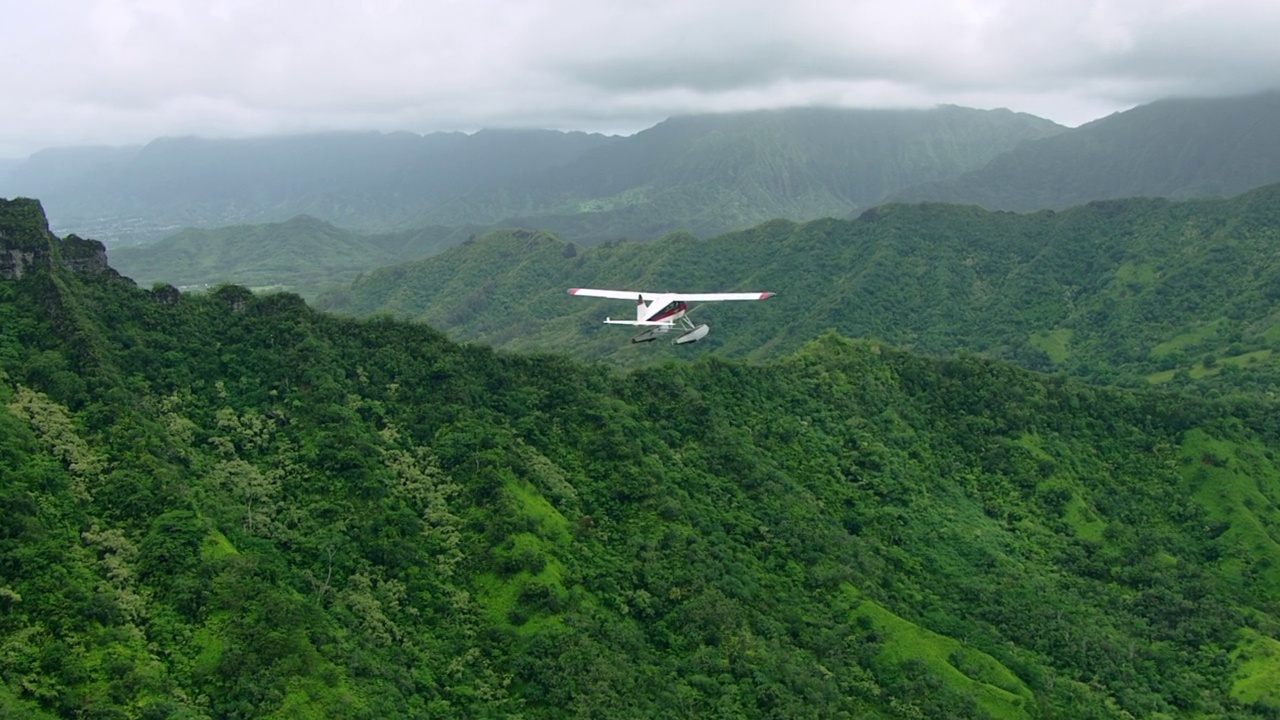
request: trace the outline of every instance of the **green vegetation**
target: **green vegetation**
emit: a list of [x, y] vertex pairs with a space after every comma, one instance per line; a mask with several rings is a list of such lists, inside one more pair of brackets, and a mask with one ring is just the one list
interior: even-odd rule
[[1280, 641], [1260, 634], [1246, 627], [1241, 632], [1242, 639], [1233, 658], [1239, 665], [1237, 679], [1233, 684], [1232, 695], [1241, 701], [1274, 710], [1280, 709]]
[[361, 272], [388, 265], [423, 258], [464, 240], [469, 229], [426, 228], [412, 231], [368, 235], [346, 230], [308, 216], [299, 216], [282, 223], [228, 227], [211, 230], [187, 229], [152, 245], [112, 249], [112, 266], [145, 287], [159, 282], [185, 288], [204, 288], [232, 282], [261, 291], [291, 291], [310, 298], [326, 287], [349, 283]]
[[1214, 320], [1199, 325], [1168, 340], [1157, 344], [1151, 348], [1150, 355], [1156, 359], [1162, 359], [1172, 356], [1179, 351], [1184, 353], [1208, 342], [1212, 342], [1214, 337], [1224, 334], [1224, 328], [1221, 320]]
[[914, 662], [925, 668], [951, 691], [972, 700], [980, 711], [993, 718], [1029, 718], [1026, 707], [1035, 700], [1033, 695], [1023, 682], [991, 656], [964, 646], [961, 642], [932, 632], [893, 614], [873, 601], [859, 599], [855, 589], [845, 586], [845, 591], [853, 601], [852, 616], [875, 632], [882, 634], [883, 647], [876, 659], [892, 666]]
[[[555, 355], [516, 355], [453, 342], [422, 324], [326, 317], [291, 294], [257, 296], [235, 285], [196, 295], [141, 290], [103, 271], [73, 273], [59, 264], [0, 283], [0, 713], [26, 717], [528, 717], [928, 717], [971, 718], [1274, 717], [1280, 611], [1276, 536], [1280, 535], [1280, 408], [1265, 398], [1208, 399], [1087, 385], [968, 355], [942, 360], [828, 332], [767, 363], [705, 357], [624, 372]], [[45, 237], [51, 259], [65, 253], [41, 228], [3, 228], [0, 236]], [[636, 246], [618, 245], [609, 254], [661, 273]], [[516, 236], [532, 257], [553, 238]], [[757, 231], [791, 233], [784, 222]], [[543, 313], [536, 297], [520, 306]]]
[[[799, 224], [777, 221], [703, 241], [681, 233], [648, 244], [618, 243], [583, 250], [546, 233], [504, 230], [423, 261], [373, 271], [316, 301], [319, 307], [355, 315], [386, 314], [423, 321], [463, 339], [521, 351], [558, 351], [630, 365], [715, 353], [762, 359], [788, 354], [828, 328], [853, 337], [873, 337], [927, 354], [948, 355], [963, 350], [1009, 359], [1035, 370], [1067, 373], [1097, 382], [1142, 385], [1153, 382], [1214, 392], [1280, 392], [1276, 306], [1280, 289], [1280, 184], [1230, 199], [1176, 202], [1142, 199], [1093, 203], [1066, 211], [1017, 215], [935, 204], [883, 206], [852, 222], [831, 219]], [[564, 290], [574, 286], [686, 291], [771, 290], [779, 294], [764, 304], [704, 304], [693, 312], [714, 331], [695, 347], [629, 346], [626, 330], [600, 326], [605, 315], [630, 312], [624, 304], [569, 297]]]
[[1060, 328], [1052, 330], [1032, 333], [1030, 340], [1030, 346], [1046, 355], [1051, 363], [1057, 366], [1065, 365], [1070, 357], [1070, 343], [1073, 330], [1066, 328]]

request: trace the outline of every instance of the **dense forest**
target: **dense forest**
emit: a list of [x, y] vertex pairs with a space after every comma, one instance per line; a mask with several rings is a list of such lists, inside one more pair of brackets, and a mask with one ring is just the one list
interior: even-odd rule
[[0, 617], [0, 716], [135, 718], [655, 717], [906, 718], [1277, 717], [1280, 709], [1280, 412], [1264, 397], [1213, 400], [1164, 392], [1101, 388], [966, 354], [943, 360], [826, 332], [766, 363], [707, 356], [629, 371], [554, 354], [512, 354], [453, 341], [422, 323], [332, 318], [289, 294], [256, 295], [237, 285], [189, 295], [163, 285], [141, 290], [103, 264], [101, 244], [49, 235], [36, 202], [0, 203]]

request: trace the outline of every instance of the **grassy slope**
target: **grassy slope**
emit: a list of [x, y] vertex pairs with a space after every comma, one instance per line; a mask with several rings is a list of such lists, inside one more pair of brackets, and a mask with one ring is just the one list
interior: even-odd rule
[[1033, 694], [1021, 680], [997, 660], [983, 652], [965, 647], [960, 641], [933, 632], [890, 612], [874, 601], [859, 599], [856, 589], [846, 586], [851, 616], [884, 635], [884, 647], [878, 659], [891, 665], [899, 665], [908, 662], [919, 662], [955, 692], [972, 699], [981, 710], [992, 718], [1030, 718], [1026, 708], [1035, 701]]

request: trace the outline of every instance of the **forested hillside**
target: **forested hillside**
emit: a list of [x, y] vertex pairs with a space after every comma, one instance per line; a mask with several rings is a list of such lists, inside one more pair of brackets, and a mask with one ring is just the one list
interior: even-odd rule
[[151, 245], [111, 248], [111, 265], [143, 286], [161, 282], [181, 287], [205, 287], [223, 283], [235, 283], [257, 289], [269, 288], [286, 289], [310, 298], [324, 288], [348, 284], [361, 272], [426, 257], [465, 240], [472, 228], [427, 227], [408, 231], [367, 234], [341, 228], [303, 214], [282, 223], [234, 226], [212, 229], [187, 229]]
[[[765, 358], [788, 354], [828, 328], [852, 337], [873, 337], [929, 354], [950, 355], [963, 349], [1011, 359], [1036, 370], [1060, 371], [1102, 382], [1189, 384], [1264, 393], [1279, 391], [1280, 302], [1280, 184], [1225, 200], [1172, 201], [1143, 199], [1098, 202], [1064, 211], [1018, 215], [936, 204], [883, 206], [854, 221], [828, 219], [801, 224], [779, 221], [703, 241], [679, 234], [648, 244], [621, 243], [584, 250], [544, 233], [509, 231], [487, 236], [423, 261], [369, 272], [343, 291], [321, 296], [319, 306], [355, 315], [385, 314], [422, 320], [459, 338], [520, 350], [554, 350], [630, 364], [708, 353]], [[605, 315], [631, 316], [627, 303], [570, 297], [568, 287], [622, 288], [657, 292], [772, 291], [779, 294], [767, 303], [703, 305], [692, 316], [713, 326], [710, 337], [692, 347], [630, 346], [627, 329], [602, 326]]]
[[1065, 133], [1024, 143], [982, 168], [953, 178], [909, 188], [890, 198], [901, 203], [922, 200], [979, 205], [992, 210], [1032, 211], [1042, 209], [1062, 209], [1094, 200], [1144, 196], [1177, 199], [1232, 196], [1280, 180], [1280, 91], [1251, 96], [1209, 99], [1171, 99], [1145, 105], [1088, 123]]
[[788, 717], [1273, 717], [1280, 712], [1280, 464], [1280, 414], [1272, 401], [1221, 401], [1092, 387], [969, 356], [941, 361], [829, 333], [761, 365], [709, 357], [625, 373], [552, 355], [513, 355], [453, 342], [423, 324], [330, 318], [288, 294], [258, 296], [232, 285], [201, 295], [138, 289], [102, 265], [99, 244], [49, 236], [35, 202], [0, 203], [0, 351], [0, 715], [16, 717]]

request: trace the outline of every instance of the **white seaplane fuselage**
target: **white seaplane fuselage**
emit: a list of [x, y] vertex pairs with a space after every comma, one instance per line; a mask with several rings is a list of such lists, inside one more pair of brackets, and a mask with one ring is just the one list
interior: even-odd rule
[[636, 326], [646, 328], [631, 339], [634, 344], [652, 341], [674, 329], [681, 333], [672, 340], [673, 344], [685, 344], [695, 342], [706, 337], [710, 329], [706, 324], [696, 325], [687, 317], [690, 302], [708, 302], [742, 300], [763, 300], [773, 296], [773, 292], [733, 293], [652, 293], [618, 290], [602, 290], [583, 288], [573, 288], [568, 291], [570, 295], [622, 299], [634, 298], [636, 302], [636, 320], [617, 320], [607, 317], [604, 324]]

